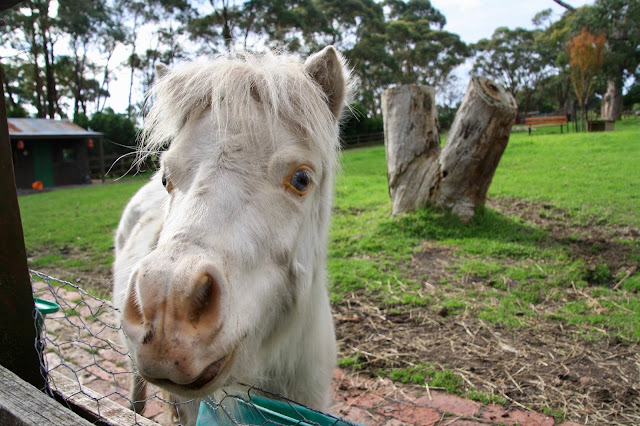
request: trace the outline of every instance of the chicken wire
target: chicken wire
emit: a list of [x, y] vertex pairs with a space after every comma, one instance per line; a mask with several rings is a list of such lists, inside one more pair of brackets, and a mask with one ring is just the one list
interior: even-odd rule
[[[42, 353], [42, 371], [48, 379], [51, 392], [63, 393], [65, 388], [67, 398], [92, 402], [94, 410], [100, 419], [113, 401], [130, 410], [137, 401], [130, 400], [129, 391], [134, 375], [132, 360], [126, 348], [121, 342], [118, 320], [118, 309], [109, 302], [92, 295], [76, 285], [36, 271], [30, 271], [34, 297], [56, 303], [61, 307], [57, 312], [46, 315], [41, 325], [40, 338], [36, 343], [36, 349]], [[303, 406], [281, 395], [275, 394], [251, 385], [239, 384], [232, 393], [225, 390], [219, 402], [210, 397], [203, 400], [209, 413], [213, 413], [221, 424], [244, 424], [244, 416], [237, 410], [238, 404], [248, 407], [243, 413], [250, 412], [255, 424], [284, 424], [319, 425], [316, 418], [308, 414], [317, 414], [324, 418], [323, 425], [357, 425], [347, 420]], [[132, 413], [130, 424], [142, 425], [150, 423], [148, 419], [163, 424], [181, 424], [179, 406], [192, 401], [176, 402], [170, 396], [148, 383], [143, 415]], [[262, 414], [261, 406], [253, 401], [265, 396], [277, 400], [291, 412], [295, 413], [293, 423], [287, 422], [280, 423]], [[69, 396], [68, 378], [76, 385]], [[34, 316], [34, 324], [38, 323], [38, 312]]]

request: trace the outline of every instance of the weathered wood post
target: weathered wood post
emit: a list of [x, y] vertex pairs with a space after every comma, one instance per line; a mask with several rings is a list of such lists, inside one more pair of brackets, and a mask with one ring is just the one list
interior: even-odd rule
[[405, 85], [386, 90], [382, 93], [381, 104], [383, 114], [384, 136], [387, 165], [387, 173], [393, 214], [411, 211], [425, 207], [429, 197], [429, 182], [438, 170], [437, 159], [440, 152], [440, 142], [435, 101], [435, 91], [432, 87], [421, 85]]
[[448, 209], [466, 222], [474, 216], [476, 208], [484, 204], [488, 189], [500, 159], [506, 147], [517, 111], [517, 105], [514, 97], [500, 86], [485, 78], [473, 77], [450, 130], [444, 148], [440, 150], [439, 140], [435, 141], [437, 122], [432, 88], [430, 105], [425, 107], [425, 86], [403, 86], [385, 91], [382, 96], [382, 108], [384, 119], [389, 187], [393, 208], [393, 214], [412, 211], [429, 205]]
[[[40, 371], [41, 361], [35, 345], [36, 337], [36, 329], [34, 323], [34, 305], [31, 284], [27, 266], [26, 253], [16, 189], [4, 94], [4, 90], [0, 89], [0, 161], [0, 360], [1, 364], [37, 388], [44, 389], [47, 383]], [[0, 72], [0, 87], [4, 88], [3, 78]]]

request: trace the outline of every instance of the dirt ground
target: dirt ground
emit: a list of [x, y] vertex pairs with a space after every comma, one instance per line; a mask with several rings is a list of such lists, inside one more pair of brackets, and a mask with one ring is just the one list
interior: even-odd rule
[[[367, 297], [364, 292], [357, 292], [333, 309], [341, 359], [348, 355], [358, 358], [360, 372], [344, 371], [344, 376], [356, 378], [361, 383], [387, 383], [386, 387], [356, 385], [345, 386], [342, 378], [337, 386], [341, 398], [348, 402], [351, 394], [386, 392], [391, 388], [415, 392], [416, 386], [401, 385], [376, 376], [379, 371], [434, 362], [439, 368], [453, 371], [462, 378], [466, 390], [474, 389], [503, 398], [507, 408], [549, 414], [566, 413], [566, 420], [584, 424], [640, 424], [640, 351], [637, 343], [625, 343], [612, 337], [586, 341], [579, 327], [542, 320], [525, 329], [514, 330], [486, 322], [468, 314], [448, 315], [428, 307], [401, 311], [380, 308], [376, 300]], [[585, 259], [589, 265], [607, 263], [613, 275], [633, 267], [626, 255], [629, 249], [616, 239], [637, 239], [640, 235], [639, 230], [627, 227], [592, 224], [581, 228], [567, 226], [563, 212], [549, 206], [521, 201], [503, 199], [489, 202], [489, 207], [507, 215], [515, 215], [532, 225], [546, 229], [556, 238], [572, 246], [573, 256]], [[407, 278], [427, 276], [429, 283], [436, 283], [442, 278], [452, 278], [454, 272], [450, 267], [454, 254], [447, 248], [425, 243], [422, 251], [416, 254], [406, 269]], [[73, 280], [78, 283], [89, 282], [102, 287], [109, 281], [107, 270], [73, 274]], [[483, 289], [483, 280], [466, 276], [462, 284], [471, 288]], [[573, 288], [567, 291], [568, 298], [578, 294], [581, 290]], [[61, 271], [44, 271], [54, 276]], [[576, 235], [580, 238], [565, 238]]]

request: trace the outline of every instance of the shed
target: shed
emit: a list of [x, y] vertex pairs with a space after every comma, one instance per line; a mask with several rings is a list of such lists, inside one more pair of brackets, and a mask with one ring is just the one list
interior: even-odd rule
[[12, 150], [16, 184], [17, 188], [31, 188], [34, 182], [41, 181], [44, 187], [90, 183], [89, 155], [92, 150], [97, 151], [102, 142], [103, 134], [98, 132], [89, 131], [67, 120], [58, 120], [27, 118], [8, 118], [8, 124]]

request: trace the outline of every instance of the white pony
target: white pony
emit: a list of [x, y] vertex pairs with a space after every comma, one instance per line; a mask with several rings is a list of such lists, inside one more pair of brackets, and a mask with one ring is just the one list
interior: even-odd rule
[[[171, 71], [161, 67], [154, 90], [155, 100], [146, 121], [140, 153], [156, 152], [170, 141], [170, 147], [161, 155], [161, 171], [131, 199], [125, 210], [117, 231], [114, 271], [114, 301], [120, 309], [125, 340], [140, 377], [183, 398], [200, 398], [240, 381], [282, 394], [319, 410], [328, 407], [329, 388], [336, 355], [334, 330], [326, 285], [326, 247], [339, 140], [339, 120], [351, 93], [351, 77], [340, 55], [330, 46], [301, 62], [289, 55], [237, 55], [188, 64]], [[132, 398], [140, 400], [144, 394], [144, 381], [136, 380]]]

